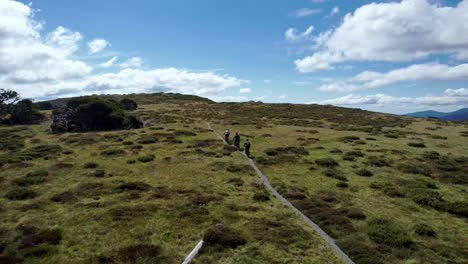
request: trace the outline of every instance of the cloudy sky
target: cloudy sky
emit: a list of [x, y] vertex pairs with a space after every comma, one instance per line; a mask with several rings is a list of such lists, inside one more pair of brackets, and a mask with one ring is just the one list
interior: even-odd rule
[[23, 96], [37, 100], [86, 94], [160, 92], [176, 92], [203, 96], [219, 101], [235, 101], [258, 100], [266, 102], [282, 102], [330, 104], [393, 113], [403, 113], [428, 109], [448, 111], [468, 106], [468, 0], [341, 1], [337, 0], [232, 0], [157, 0], [121, 1], [99, 0], [44, 0], [22, 1], [0, 0], [0, 88], [17, 90]]

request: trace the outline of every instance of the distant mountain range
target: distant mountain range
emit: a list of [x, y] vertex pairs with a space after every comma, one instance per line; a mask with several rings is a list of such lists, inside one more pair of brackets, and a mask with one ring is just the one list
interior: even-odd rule
[[464, 108], [456, 111], [447, 113], [435, 111], [426, 111], [411, 113], [404, 115], [405, 116], [421, 118], [437, 118], [445, 120], [456, 121], [468, 121], [468, 108]]

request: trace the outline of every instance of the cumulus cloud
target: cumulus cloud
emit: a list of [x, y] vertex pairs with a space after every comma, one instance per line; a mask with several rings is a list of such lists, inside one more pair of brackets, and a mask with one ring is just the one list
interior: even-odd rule
[[314, 37], [316, 52], [310, 56], [295, 61], [296, 67], [300, 72], [313, 72], [322, 70], [333, 69], [333, 64], [349, 61], [377, 61], [396, 62], [409, 61], [426, 58], [431, 55], [445, 54], [459, 60], [468, 60], [468, 26], [466, 22], [468, 15], [468, 0], [464, 0], [454, 7], [443, 6], [432, 3], [427, 0], [403, 0], [399, 2], [371, 3], [358, 8], [354, 13], [347, 14], [344, 18], [342, 24], [335, 29], [324, 32]]
[[315, 103], [347, 106], [356, 105], [399, 105], [437, 106], [445, 106], [468, 105], [468, 90], [463, 88], [458, 89], [447, 89], [443, 94], [435, 96], [406, 97], [400, 97], [381, 94], [369, 95], [361, 96], [352, 94], [337, 98], [316, 102]]
[[34, 12], [30, 7], [19, 2], [13, 1], [0, 1], [0, 82], [19, 83], [49, 82], [61, 79], [71, 79], [81, 77], [91, 72], [92, 67], [82, 61], [76, 60], [72, 58], [73, 53], [77, 50], [78, 44], [82, 37], [80, 33], [72, 31], [63, 27], [59, 27], [44, 38], [41, 38], [40, 30], [42, 29], [42, 24], [37, 22], [33, 18]]
[[[62, 26], [47, 34], [41, 34], [42, 24], [34, 20], [34, 11], [31, 7], [20, 2], [0, 0], [0, 87], [18, 91], [23, 97], [42, 99], [64, 96], [73, 96], [89, 94], [119, 93], [117, 94], [144, 92], [174, 92], [207, 96], [215, 96], [230, 88], [238, 88], [249, 82], [232, 76], [218, 74], [214, 71], [195, 71], [173, 68], [151, 69], [141, 69], [144, 60], [139, 57], [131, 58], [120, 65], [123, 69], [116, 72], [92, 73], [93, 67], [75, 56], [79, 49], [82, 38], [81, 34]], [[107, 41], [98, 41], [94, 40], [88, 43], [89, 53], [96, 53], [110, 45]], [[114, 57], [109, 60], [95, 66], [101, 68], [109, 68], [115, 64], [118, 57]]]
[[111, 45], [107, 40], [103, 39], [95, 39], [87, 43], [89, 51], [92, 54], [98, 53], [105, 49], [106, 48]]
[[321, 13], [321, 9], [311, 8], [301, 8], [292, 13], [292, 16], [299, 18], [305, 17]]
[[312, 33], [314, 29], [314, 27], [313, 26], [309, 26], [304, 32], [300, 33], [298, 33], [298, 30], [294, 28], [289, 28], [285, 33], [285, 37], [286, 41], [291, 42], [295, 42], [308, 39]]
[[143, 63], [143, 59], [140, 57], [133, 57], [129, 59], [121, 64], [119, 65], [123, 68], [138, 68], [142, 67]]
[[239, 91], [240, 94], [247, 94], [252, 92], [252, 89], [250, 88], [241, 88]]
[[468, 79], [468, 64], [463, 64], [452, 66], [436, 63], [431, 63], [427, 64], [418, 64], [409, 66], [405, 68], [397, 69], [383, 73], [372, 71], [364, 71], [346, 82], [334, 82], [325, 84], [320, 87], [319, 90], [329, 92], [348, 92], [358, 90], [376, 88], [402, 82], [428, 80], [441, 81], [465, 79]]

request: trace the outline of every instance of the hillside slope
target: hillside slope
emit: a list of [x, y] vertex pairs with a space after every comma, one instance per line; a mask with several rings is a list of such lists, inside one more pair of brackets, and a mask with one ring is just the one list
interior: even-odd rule
[[436, 120], [423, 120], [330, 106], [244, 103], [205, 103], [198, 101], [191, 103], [162, 102], [141, 105], [135, 113], [147, 124], [145, 128], [129, 131], [50, 135], [44, 132], [50, 123], [25, 127], [1, 127], [0, 154], [0, 262], [55, 263], [181, 263], [185, 256], [209, 230], [217, 230], [225, 242], [206, 245], [194, 263], [341, 263], [326, 243], [296, 215], [267, 192], [258, 177], [241, 154], [221, 143], [207, 127], [206, 121], [220, 134], [227, 128], [240, 132], [242, 139], [251, 138], [254, 160], [270, 181], [274, 188], [335, 239], [340, 247], [357, 263], [466, 263], [467, 222], [468, 129], [466, 125]]

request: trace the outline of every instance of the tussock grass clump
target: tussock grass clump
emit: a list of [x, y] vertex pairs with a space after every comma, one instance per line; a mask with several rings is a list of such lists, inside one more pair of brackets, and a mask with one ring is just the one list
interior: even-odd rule
[[315, 161], [316, 164], [322, 167], [334, 167], [339, 166], [338, 162], [332, 158], [322, 158], [320, 159], [315, 160]]
[[362, 264], [380, 264], [384, 263], [382, 254], [379, 250], [372, 247], [366, 244], [365, 241], [366, 239], [362, 237], [356, 237], [352, 236], [344, 240], [338, 240], [338, 244], [350, 257], [355, 263]]
[[248, 165], [239, 165], [233, 164], [231, 165], [230, 165], [225, 169], [229, 172], [234, 173], [238, 173], [240, 172], [245, 173], [252, 174], [252, 170], [250, 166]]
[[388, 160], [383, 156], [369, 156], [368, 159], [367, 164], [372, 165], [370, 166], [381, 167], [387, 167], [391, 166], [390, 161]]
[[432, 229], [432, 227], [424, 223], [421, 223], [414, 226], [414, 231], [417, 235], [425, 237], [437, 237], [437, 236], [436, 232]]
[[348, 151], [350, 152], [346, 152], [343, 156], [343, 160], [351, 161], [355, 161], [357, 157], [358, 158], [366, 156], [360, 151]]
[[100, 169], [93, 171], [91, 174], [91, 176], [98, 178], [102, 178], [105, 177], [106, 173], [105, 170], [101, 169]]
[[220, 143], [220, 141], [216, 139], [208, 139], [204, 140], [196, 140], [194, 141], [192, 146], [190, 147], [201, 148], [208, 148], [214, 146], [218, 146]]
[[13, 181], [16, 185], [23, 187], [25, 187], [38, 184], [45, 183], [49, 174], [47, 170], [45, 169], [40, 169], [28, 173], [23, 177], [20, 178]]
[[85, 163], [83, 167], [86, 169], [94, 169], [98, 167], [100, 165], [96, 162], [89, 162]]
[[157, 245], [147, 244], [140, 244], [136, 245], [133, 245], [122, 248], [117, 252], [117, 259], [123, 263], [159, 263], [161, 255], [161, 247]]
[[50, 199], [52, 201], [58, 203], [64, 203], [76, 201], [77, 199], [74, 193], [69, 191], [67, 191], [53, 195]]
[[399, 171], [406, 173], [413, 174], [417, 174], [427, 176], [431, 176], [432, 172], [430, 168], [426, 165], [421, 164], [417, 165], [412, 163], [402, 163], [397, 166], [397, 167]]
[[340, 188], [344, 189], [349, 187], [349, 184], [346, 182], [341, 181], [339, 182], [335, 185], [339, 188]]
[[352, 143], [357, 140], [360, 140], [360, 137], [356, 136], [346, 136], [340, 139], [340, 140], [345, 143]]
[[339, 149], [335, 148], [331, 150], [330, 149], [329, 153], [334, 154], [339, 154], [343, 153], [343, 151]]
[[221, 224], [217, 224], [206, 231], [203, 237], [203, 241], [210, 247], [215, 247], [221, 250], [227, 248], [236, 248], [243, 245], [247, 243], [247, 241], [240, 232], [232, 228], [225, 226]]
[[31, 248], [36, 247], [43, 244], [56, 245], [60, 244], [60, 243], [62, 239], [62, 231], [57, 229], [42, 229], [44, 230], [39, 230], [30, 234], [25, 235], [21, 240], [20, 244], [20, 248]]
[[370, 171], [366, 169], [360, 169], [356, 171], [356, 174], [363, 177], [372, 177], [373, 175], [374, 174]]
[[256, 191], [253, 196], [253, 200], [259, 202], [265, 202], [270, 200], [270, 194], [266, 191]]
[[152, 144], [154, 144], [160, 141], [161, 136], [162, 135], [157, 133], [157, 134], [144, 135], [139, 137], [136, 141], [139, 144], [147, 145]]
[[36, 192], [26, 188], [20, 187], [15, 187], [13, 188], [5, 194], [5, 198], [6, 198], [13, 201], [17, 201], [24, 200], [33, 199], [39, 195]]
[[281, 148], [269, 149], [265, 150], [265, 153], [269, 156], [287, 155], [286, 154], [292, 155], [296, 155], [305, 156], [309, 155], [309, 152], [303, 147], [283, 147], [285, 148]]
[[431, 135], [430, 138], [434, 139], [443, 140], [447, 140], [448, 138], [448, 137], [437, 135]]
[[138, 158], [138, 162], [139, 161], [143, 163], [146, 163], [154, 161], [155, 157], [155, 155], [153, 154], [147, 154], [149, 155], [142, 156]]
[[139, 217], [148, 216], [152, 213], [158, 210], [158, 206], [151, 204], [140, 204], [136, 205], [129, 205], [119, 206], [112, 208], [108, 210], [108, 214], [112, 219], [114, 221], [130, 221], [134, 220]]
[[91, 145], [96, 143], [100, 140], [100, 136], [96, 134], [73, 134], [75, 135], [71, 135], [64, 137], [62, 137], [62, 140], [65, 144], [70, 145], [77, 145], [75, 146], [81, 145], [79, 146], [86, 145]]
[[336, 179], [342, 181], [348, 181], [348, 179], [344, 176], [342, 172], [336, 169], [332, 168], [329, 168], [323, 171], [323, 175], [327, 177]]
[[126, 154], [126, 152], [122, 149], [109, 149], [101, 152], [101, 156], [107, 157], [111, 157], [122, 156]]
[[411, 142], [407, 144], [408, 146], [416, 148], [426, 148], [426, 145], [424, 143], [420, 142]]
[[409, 236], [406, 230], [392, 221], [388, 219], [382, 219], [374, 219], [368, 222], [367, 227], [367, 232], [370, 239], [376, 243], [394, 247], [399, 248], [407, 248], [412, 246], [413, 242]]
[[438, 152], [434, 151], [428, 151], [423, 154], [422, 153], [422, 158], [428, 160], [438, 160], [441, 156]]
[[118, 186], [118, 190], [125, 191], [147, 191], [151, 189], [152, 187], [152, 186], [144, 182], [139, 182], [129, 182], [121, 184]]
[[244, 181], [240, 178], [236, 177], [233, 177], [229, 178], [227, 182], [233, 184], [235, 186], [239, 187], [244, 185]]

